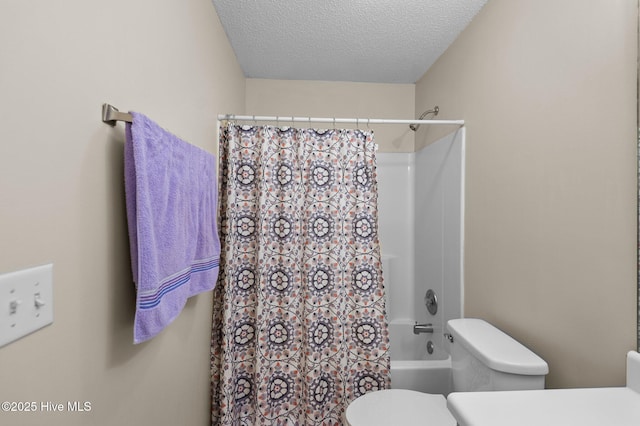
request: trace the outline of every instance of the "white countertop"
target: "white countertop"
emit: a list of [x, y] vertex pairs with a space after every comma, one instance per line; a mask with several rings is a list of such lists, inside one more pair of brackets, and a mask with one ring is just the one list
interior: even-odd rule
[[628, 387], [618, 387], [616, 388], [596, 388], [522, 391], [453, 393], [449, 395], [447, 404], [448, 408], [461, 426], [554, 426], [559, 425], [601, 426], [605, 425], [626, 426], [640, 426], [640, 394]]

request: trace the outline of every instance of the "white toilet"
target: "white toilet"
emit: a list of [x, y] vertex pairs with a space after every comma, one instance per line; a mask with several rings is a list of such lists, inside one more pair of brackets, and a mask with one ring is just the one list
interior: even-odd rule
[[[451, 350], [453, 390], [457, 392], [512, 390], [528, 390], [543, 389], [548, 367], [546, 362], [514, 339], [488, 323], [479, 319], [464, 318], [451, 320], [447, 324], [447, 328], [453, 339], [450, 346]], [[348, 426], [384, 426], [393, 425], [456, 426], [456, 421], [446, 407], [446, 398], [442, 395], [436, 395], [401, 389], [390, 389], [370, 393], [357, 398], [347, 408], [345, 416]]]

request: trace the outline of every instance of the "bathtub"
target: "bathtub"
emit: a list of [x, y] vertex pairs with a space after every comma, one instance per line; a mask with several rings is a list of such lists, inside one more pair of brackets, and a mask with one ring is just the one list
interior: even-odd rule
[[[391, 387], [398, 389], [408, 389], [422, 392], [448, 395], [451, 391], [452, 382], [451, 375], [451, 359], [449, 353], [443, 347], [444, 341], [442, 328], [436, 326], [433, 334], [413, 334], [413, 321], [403, 320], [394, 320], [389, 324], [391, 364]], [[430, 339], [435, 345], [433, 354], [428, 354], [427, 343]]]

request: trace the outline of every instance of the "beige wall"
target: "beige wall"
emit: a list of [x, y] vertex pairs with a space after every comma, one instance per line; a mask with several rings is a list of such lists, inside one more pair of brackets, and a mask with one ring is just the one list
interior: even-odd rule
[[[451, 47], [416, 85], [416, 111], [438, 103], [442, 118], [465, 118], [467, 133], [465, 268], [465, 316], [485, 318], [520, 339], [549, 362], [551, 370], [547, 384], [551, 387], [623, 385], [626, 353], [636, 345], [636, 105], [637, 1], [603, 0], [584, 2], [580, 0], [491, 0]], [[418, 146], [437, 132], [428, 129], [415, 137]]]
[[95, 425], [205, 425], [209, 420], [210, 293], [191, 299], [180, 317], [162, 334], [145, 344], [132, 345], [132, 324], [135, 302], [130, 270], [123, 193], [123, 123], [113, 128], [100, 121], [100, 104], [108, 101], [121, 109], [141, 111], [183, 138], [212, 152], [215, 148], [215, 115], [223, 112], [244, 113], [244, 79], [210, 0], [167, 1], [85, 0], [49, 1], [4, 1], [0, 6], [0, 198], [0, 274], [53, 261], [54, 273], [55, 319], [53, 325], [0, 349], [0, 401], [91, 401], [92, 412], [82, 414], [56, 413], [0, 413], [0, 424]]
[[[246, 79], [246, 101], [247, 113], [253, 115], [356, 118], [374, 118], [409, 119], [414, 117], [414, 100], [415, 86], [411, 84], [391, 84], [280, 80]], [[414, 148], [414, 133], [408, 126], [394, 125], [371, 125], [381, 152], [412, 152]], [[311, 123], [316, 127], [331, 127], [332, 124]], [[360, 128], [367, 129], [366, 122], [360, 122]], [[356, 127], [342, 124], [338, 127]]]

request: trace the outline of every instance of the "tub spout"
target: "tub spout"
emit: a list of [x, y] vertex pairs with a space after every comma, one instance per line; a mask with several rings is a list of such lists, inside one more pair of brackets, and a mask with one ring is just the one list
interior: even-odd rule
[[413, 327], [413, 333], [417, 335], [421, 333], [433, 333], [434, 331], [433, 325], [431, 323], [425, 324], [419, 324], [416, 322]]

